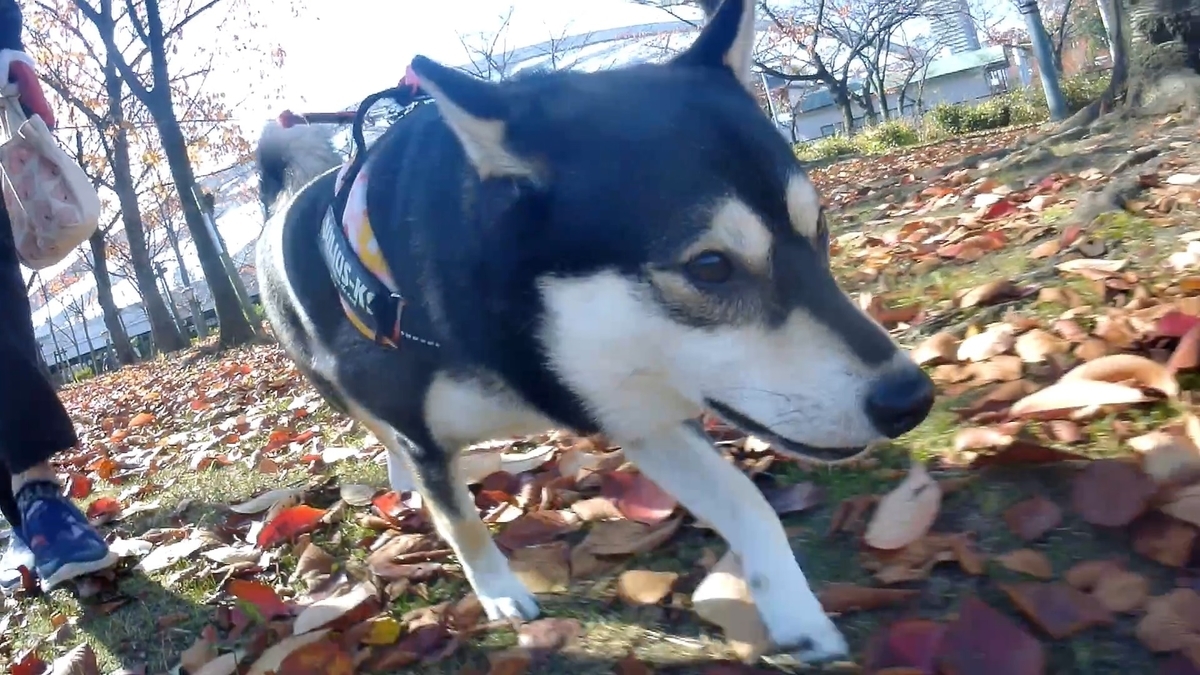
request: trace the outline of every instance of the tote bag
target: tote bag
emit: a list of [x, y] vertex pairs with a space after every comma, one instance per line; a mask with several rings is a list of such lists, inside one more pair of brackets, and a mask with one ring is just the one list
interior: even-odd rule
[[19, 87], [14, 83], [4, 82], [0, 89], [0, 182], [4, 202], [12, 227], [18, 257], [25, 266], [35, 270], [46, 268], [62, 260], [97, 230], [101, 207], [98, 194], [83, 170], [60, 148], [51, 132], [38, 114], [27, 119], [19, 103]]

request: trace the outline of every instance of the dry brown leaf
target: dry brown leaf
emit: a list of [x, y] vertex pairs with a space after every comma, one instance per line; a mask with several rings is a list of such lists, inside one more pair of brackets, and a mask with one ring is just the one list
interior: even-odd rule
[[1123, 572], [1123, 567], [1115, 560], [1092, 560], [1082, 562], [1075, 565], [1064, 574], [1064, 579], [1070, 586], [1085, 592], [1091, 592], [1099, 583], [1101, 579], [1108, 575]]
[[1155, 493], [1155, 484], [1138, 467], [1128, 462], [1112, 459], [1104, 459], [1091, 462], [1074, 479], [1072, 490], [1072, 507], [1084, 520], [1094, 525], [1109, 527], [1123, 527], [1129, 524], [1148, 508], [1150, 497]]
[[1060, 508], [1053, 502], [1041, 496], [1036, 496], [1014, 505], [1005, 511], [1003, 517], [1010, 530], [1017, 536], [1026, 541], [1036, 540], [1050, 530], [1058, 526], [1062, 520], [1062, 513]]
[[1132, 544], [1134, 551], [1141, 555], [1167, 566], [1180, 568], [1186, 566], [1190, 562], [1197, 535], [1196, 527], [1161, 513], [1152, 512], [1135, 522], [1131, 528]]
[[1041, 363], [1053, 355], [1065, 353], [1069, 350], [1069, 343], [1044, 330], [1035, 328], [1023, 334], [1016, 339], [1014, 347], [1016, 353], [1025, 363]]
[[994, 280], [964, 292], [958, 299], [958, 306], [962, 308], [969, 308], [993, 304], [1011, 298], [1019, 296], [1021, 292], [1019, 288], [1009, 280]]
[[990, 327], [985, 331], [964, 339], [958, 348], [956, 356], [959, 361], [981, 362], [1005, 353], [1013, 348], [1015, 341], [1015, 330], [1010, 324], [1000, 323]]
[[954, 450], [959, 453], [978, 450], [1003, 448], [1009, 445], [1015, 440], [1013, 435], [998, 427], [967, 427], [956, 432], [954, 439]]
[[1013, 621], [975, 597], [970, 595], [962, 603], [956, 619], [947, 627], [938, 650], [937, 669], [924, 671], [923, 675], [936, 672], [940, 675], [1044, 675], [1046, 671], [1046, 658], [1041, 643]]
[[678, 529], [682, 521], [681, 516], [656, 525], [647, 525], [633, 521], [604, 521], [595, 523], [579, 546], [585, 548], [594, 555], [623, 555], [645, 553], [654, 550], [672, 537]]
[[1200, 437], [1200, 419], [1190, 413], [1184, 415], [1184, 427], [1164, 428], [1128, 439], [1127, 444], [1142, 455], [1142, 466], [1144, 471], [1159, 484], [1189, 482], [1200, 476], [1200, 449], [1196, 442]]
[[62, 656], [54, 660], [47, 675], [100, 675], [96, 655], [89, 644], [84, 643], [75, 647]]
[[1182, 488], [1170, 494], [1167, 500], [1157, 508], [1163, 512], [1180, 520], [1200, 527], [1200, 482]]
[[855, 611], [868, 611], [902, 604], [918, 596], [920, 592], [915, 590], [865, 587], [852, 584], [837, 583], [828, 585], [816, 595], [827, 613], [845, 613]]
[[1136, 626], [1135, 633], [1139, 641], [1152, 652], [1167, 652], [1181, 650], [1200, 642], [1200, 596], [1193, 589], [1177, 588], [1164, 595], [1151, 598], [1146, 604], [1146, 613]]
[[1082, 380], [1062, 380], [1031, 394], [1014, 403], [1009, 412], [1014, 417], [1049, 419], [1065, 416], [1075, 409], [1112, 405], [1121, 405], [1141, 403], [1151, 400], [1148, 396], [1138, 389], [1120, 384]]
[[488, 654], [489, 669], [486, 675], [523, 675], [528, 672], [533, 660], [528, 650], [518, 647], [495, 651]]
[[289, 655], [305, 646], [316, 642], [324, 638], [330, 631], [326, 629], [292, 636], [284, 639], [266, 649], [251, 666], [247, 675], [274, 675], [280, 672], [283, 662]]
[[1131, 354], [1113, 354], [1089, 361], [1074, 368], [1063, 376], [1061, 381], [1082, 381], [1116, 383], [1133, 382], [1140, 387], [1156, 390], [1173, 399], [1179, 396], [1179, 386], [1174, 376], [1165, 366], [1142, 356]]
[[1053, 570], [1051, 562], [1043, 553], [1030, 549], [1020, 549], [997, 556], [996, 560], [1008, 570], [1046, 580], [1053, 578]]
[[625, 517], [620, 510], [612, 500], [604, 497], [594, 497], [580, 500], [571, 504], [570, 509], [585, 522], [592, 522], [604, 520], [618, 520]]
[[1023, 614], [1052, 638], [1062, 639], [1094, 626], [1112, 624], [1113, 615], [1093, 597], [1065, 584], [1056, 582], [1027, 582], [1023, 583], [1000, 585]]
[[763, 653], [770, 643], [769, 636], [756, 607], [737, 556], [731, 552], [727, 552], [699, 585], [692, 596], [692, 604], [695, 612], [700, 618], [721, 628], [727, 640], [740, 657], [749, 660]]
[[514, 550], [509, 557], [510, 566], [515, 575], [522, 581], [532, 593], [557, 593], [567, 591], [571, 575], [569, 564], [570, 551], [567, 542], [556, 542], [551, 544]]
[[617, 580], [617, 591], [618, 597], [628, 604], [637, 605], [656, 605], [670, 594], [673, 586], [680, 575], [673, 572], [663, 572], [644, 570], [627, 570], [620, 575]]
[[302, 611], [293, 624], [293, 634], [299, 635], [330, 626], [342, 628], [341, 623], [355, 624], [377, 613], [381, 609], [382, 604], [373, 585], [366, 583], [359, 583], [345, 593], [316, 601]]
[[941, 501], [941, 489], [920, 462], [914, 462], [904, 480], [880, 500], [864, 535], [864, 540], [867, 545], [877, 549], [886, 550], [900, 549], [915, 541], [927, 533], [938, 515]]
[[911, 358], [919, 365], [936, 365], [944, 363], [951, 363], [955, 361], [958, 348], [958, 339], [952, 334], [948, 332], [940, 332], [928, 338], [916, 347], [911, 354]]
[[1149, 583], [1147, 579], [1136, 573], [1122, 570], [1101, 577], [1093, 592], [1093, 594], [1102, 605], [1114, 613], [1131, 613], [1141, 609], [1149, 596]]

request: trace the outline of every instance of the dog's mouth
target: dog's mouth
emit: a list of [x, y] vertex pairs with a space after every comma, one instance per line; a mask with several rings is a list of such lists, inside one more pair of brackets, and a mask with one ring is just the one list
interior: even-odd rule
[[705, 398], [706, 405], [724, 420], [745, 432], [759, 437], [771, 443], [774, 449], [800, 459], [832, 464], [847, 462], [856, 459], [870, 450], [870, 446], [831, 448], [816, 447], [779, 436], [764, 425], [728, 406], [717, 401]]

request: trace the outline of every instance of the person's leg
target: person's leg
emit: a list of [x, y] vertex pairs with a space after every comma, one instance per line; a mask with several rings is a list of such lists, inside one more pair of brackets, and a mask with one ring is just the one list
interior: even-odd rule
[[54, 454], [73, 446], [78, 442], [73, 426], [52, 385], [44, 376], [38, 364], [38, 349], [24, 283], [16, 257], [7, 215], [0, 208], [0, 369], [5, 384], [0, 389], [0, 463], [5, 469], [0, 475], [0, 508], [13, 527], [15, 544], [27, 544], [34, 554], [36, 571], [48, 589], [66, 580], [112, 565], [116, 558], [82, 513], [63, 494], [49, 461]]

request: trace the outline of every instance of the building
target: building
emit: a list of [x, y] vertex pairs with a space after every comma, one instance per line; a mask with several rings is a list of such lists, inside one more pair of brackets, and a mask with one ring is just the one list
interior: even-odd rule
[[[922, 77], [913, 77], [902, 93], [903, 77], [894, 78], [889, 96], [889, 107], [894, 111], [899, 105], [903, 116], [917, 116], [940, 103], [975, 103], [1008, 91], [1014, 78], [1009, 51], [1005, 46], [991, 46], [979, 50], [940, 57], [930, 62]], [[786, 88], [787, 100], [794, 112], [787, 121], [794, 139], [799, 142], [845, 133], [843, 114], [826, 87], [815, 88], [798, 83]], [[865, 110], [852, 102], [856, 129], [865, 123]], [[882, 109], [876, 97], [873, 101], [877, 113]], [[861, 88], [861, 83], [852, 83], [853, 88]]]
[[977, 51], [981, 48], [975, 21], [971, 14], [967, 0], [928, 0], [926, 12], [932, 34], [937, 41], [950, 55]]

